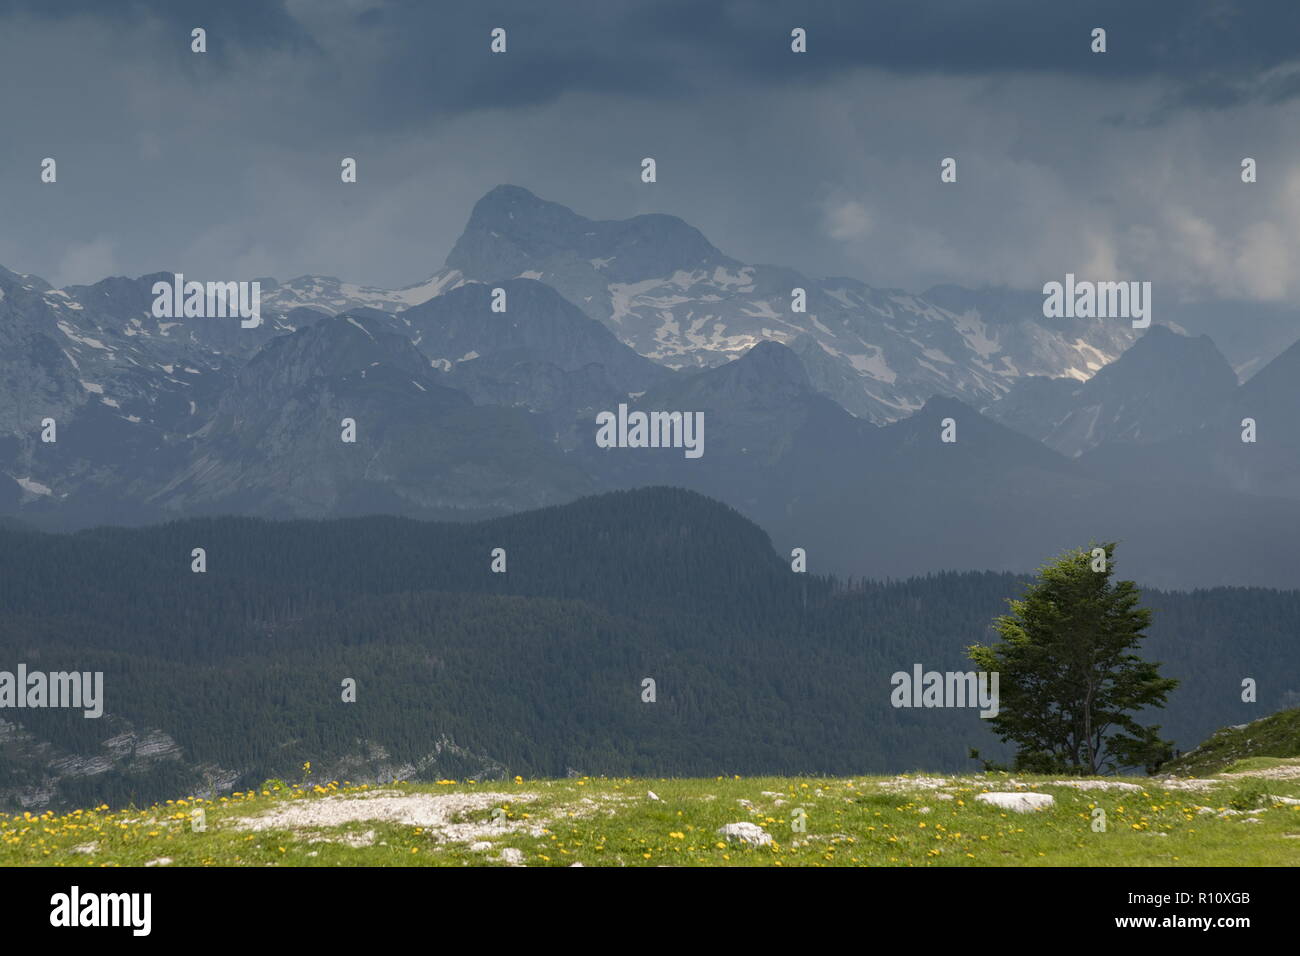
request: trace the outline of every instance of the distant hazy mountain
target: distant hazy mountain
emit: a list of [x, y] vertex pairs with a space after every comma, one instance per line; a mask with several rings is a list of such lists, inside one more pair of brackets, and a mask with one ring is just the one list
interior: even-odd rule
[[[1048, 554], [1095, 539], [1121, 538], [1136, 576], [1167, 586], [1300, 583], [1297, 394], [1299, 352], [1290, 349], [1241, 387], [1210, 341], [1155, 328], [1137, 339], [1126, 321], [1044, 320], [1037, 294], [938, 287], [917, 296], [734, 261], [682, 220], [663, 215], [597, 223], [517, 187], [500, 186], [482, 197], [444, 269], [419, 285], [391, 292], [314, 277], [264, 283], [261, 326], [245, 330], [235, 318], [154, 318], [152, 285], [169, 273], [54, 290], [37, 278], [0, 270], [0, 512], [41, 527], [70, 528], [217, 513], [317, 517], [373, 513], [467, 517], [507, 514], [608, 489], [670, 483], [726, 500], [769, 530], [783, 548], [804, 546], [818, 569], [884, 577], [948, 568], [1031, 569]], [[681, 448], [597, 447], [597, 416], [620, 408], [703, 415], [703, 456], [687, 457]], [[1243, 416], [1259, 420], [1259, 443], [1238, 441]], [[792, 289], [806, 291], [807, 312], [791, 310]], [[57, 425], [57, 442], [40, 440], [47, 418]], [[343, 442], [344, 420], [354, 421], [356, 442]], [[940, 440], [951, 418], [957, 441]]]
[[598, 409], [609, 407], [673, 377], [672, 371], [641, 356], [546, 285], [530, 279], [512, 279], [497, 286], [505, 291], [507, 312], [491, 311], [492, 287], [472, 281], [397, 315], [398, 324], [437, 368], [445, 372], [444, 384], [463, 390], [479, 404], [522, 406], [547, 416], [551, 428], [568, 448], [577, 443], [572, 428], [579, 419], [590, 422]]
[[[994, 422], [960, 401], [937, 396], [911, 417], [879, 428], [852, 416], [812, 388], [793, 351], [767, 342], [733, 363], [684, 375], [633, 403], [632, 408], [703, 411], [706, 454], [690, 461], [678, 449], [599, 449], [588, 437], [585, 469], [605, 485], [674, 484], [724, 499], [766, 528], [783, 551], [802, 546], [818, 569], [881, 578], [946, 569], [1028, 570], [1046, 555], [1094, 541], [1121, 540], [1128, 571], [1142, 581], [1164, 587], [1252, 583], [1283, 587], [1300, 585], [1294, 562], [1300, 555], [1300, 503], [1253, 497], [1218, 488], [1168, 487], [1119, 477], [1065, 457], [1029, 437]], [[950, 419], [956, 441], [941, 441]]]
[[1019, 380], [1005, 397], [983, 409], [990, 417], [1037, 439], [1066, 455], [1076, 456], [1107, 442], [1144, 443], [1159, 441], [1197, 427], [1228, 398], [1238, 384], [1231, 366], [1207, 336], [1187, 337], [1161, 326], [1153, 326], [1116, 360], [1083, 383], [1069, 378], [1050, 379], [1034, 376]]
[[[1080, 463], [1097, 473], [1169, 489], [1200, 487], [1252, 496], [1300, 499], [1300, 345], [1298, 341], [1240, 386], [1219, 399], [1211, 411], [1203, 413], [1197, 426], [1167, 439], [1143, 446], [1103, 445], [1084, 457]], [[1243, 441], [1247, 419], [1254, 423], [1255, 442]], [[1290, 533], [1298, 533], [1300, 527], [1291, 526]]]
[[792, 350], [775, 342], [762, 342], [734, 361], [713, 368], [686, 371], [630, 402], [631, 409], [702, 413], [704, 424], [704, 455], [689, 460], [681, 449], [611, 449], [595, 447], [594, 431], [588, 431], [582, 451], [589, 462], [587, 469], [607, 484], [625, 487], [662, 483], [682, 486], [721, 498], [757, 517], [778, 513], [803, 495], [822, 496], [844, 481], [851, 481], [873, 467], [882, 430], [855, 417], [813, 387], [802, 363]]
[[[475, 206], [465, 230], [447, 258], [445, 268], [425, 282], [394, 292], [348, 285], [333, 279], [306, 276], [281, 285], [266, 299], [274, 309], [304, 306], [333, 313], [362, 306], [397, 311], [426, 301], [469, 280], [495, 284], [517, 278], [540, 280], [610, 330], [638, 353], [672, 368], [711, 366], [728, 361], [762, 340], [792, 345], [804, 359], [814, 385], [855, 414], [882, 423], [914, 412], [933, 394], [949, 394], [981, 405], [995, 399], [1024, 375], [1070, 376], [1082, 381], [1120, 354], [1134, 338], [1124, 322], [1082, 319], [1055, 325], [1043, 319], [1040, 294], [940, 286], [922, 295], [876, 289], [848, 278], [815, 279], [782, 267], [744, 264], [721, 253], [697, 230], [673, 215], [645, 215], [618, 221], [594, 221], [514, 185], [491, 189]], [[792, 311], [792, 290], [806, 290], [806, 312]]]
[[[442, 385], [436, 369], [407, 338], [389, 329], [384, 313], [353, 313], [322, 320], [269, 343], [243, 368], [207, 423], [193, 436], [191, 457], [183, 471], [150, 499], [170, 511], [189, 513], [240, 512], [305, 515], [393, 512], [410, 514], [489, 513], [563, 501], [591, 490], [592, 485], [538, 429], [525, 410], [475, 405], [465, 393]], [[345, 443], [341, 437], [345, 418], [356, 424], [356, 443]]]
[[[803, 335], [822, 349], [826, 357], [808, 365], [815, 385], [856, 414], [877, 421], [892, 421], [917, 409], [934, 393], [987, 401], [1005, 391], [1019, 376], [1032, 374], [1088, 376], [1123, 351], [1133, 335], [1122, 323], [1079, 319], [1056, 329], [1042, 318], [1042, 296], [942, 288], [920, 297], [895, 290], [878, 290], [852, 279], [815, 279], [783, 267], [744, 265], [716, 250], [700, 232], [674, 216], [646, 215], [623, 221], [592, 221], [516, 186], [500, 186], [479, 200], [439, 282], [453, 281], [451, 274], [491, 282], [523, 275], [547, 283], [641, 354], [673, 367], [716, 366], [766, 339], [789, 343]], [[806, 290], [807, 312], [792, 312], [792, 289]]]

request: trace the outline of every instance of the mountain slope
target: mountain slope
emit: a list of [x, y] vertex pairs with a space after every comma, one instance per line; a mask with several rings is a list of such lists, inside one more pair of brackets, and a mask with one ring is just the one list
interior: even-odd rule
[[1300, 776], [1300, 767], [1295, 766], [1300, 755], [1300, 708], [1291, 708], [1247, 723], [1220, 729], [1198, 745], [1163, 767], [1162, 771], [1178, 775], [1201, 776], [1209, 773], [1230, 772], [1248, 769], [1258, 770], [1284, 764], [1291, 764], [1296, 776]]
[[[1300, 342], [1295, 343], [1222, 401], [1196, 427], [1160, 442], [1140, 446], [1104, 445], [1083, 457], [1082, 464], [1095, 474], [1105, 474], [1141, 484], [1168, 488], [1198, 487], [1262, 498], [1300, 499], [1300, 424], [1294, 410], [1300, 407]], [[1255, 442], [1243, 441], [1247, 418], [1255, 423]]]
[[[601, 324], [589, 318], [548, 286], [530, 279], [511, 279], [492, 286], [471, 282], [394, 316], [397, 324], [445, 375], [441, 381], [470, 395], [478, 405], [521, 406], [545, 415], [558, 442], [567, 449], [577, 444], [576, 421], [591, 418], [597, 408], [610, 405], [673, 377], [669, 370], [641, 356], [622, 343]], [[494, 288], [505, 291], [506, 312], [493, 312], [491, 306]]]
[[1076, 456], [1107, 442], [1146, 443], [1162, 440], [1193, 429], [1221, 407], [1238, 385], [1235, 373], [1207, 335], [1193, 339], [1155, 325], [1118, 358], [1084, 382], [1067, 379], [1023, 378], [1004, 397], [983, 410], [987, 415], [1039, 440], [1065, 455]]
[[[892, 421], [918, 408], [933, 394], [946, 394], [983, 404], [1004, 392], [1019, 377], [1030, 374], [1088, 376], [1123, 351], [1133, 336], [1125, 323], [1080, 320], [1061, 330], [1043, 320], [1041, 296], [943, 287], [919, 297], [894, 290], [878, 290], [851, 279], [814, 279], [782, 267], [745, 265], [722, 254], [691, 226], [672, 216], [640, 216], [624, 221], [593, 221], [516, 186], [498, 186], [477, 202], [467, 227], [435, 281], [498, 281], [522, 275], [547, 283], [639, 353], [674, 368], [718, 365], [766, 339], [788, 344], [804, 336], [822, 345], [825, 357], [809, 368], [816, 386], [852, 412], [876, 421]], [[807, 312], [792, 311], [792, 290], [806, 290]]]
[[[207, 424], [195, 436], [188, 466], [149, 500], [174, 513], [349, 514], [385, 511], [413, 514], [448, 512], [491, 513], [565, 500], [589, 490], [591, 485], [537, 431], [525, 413], [509, 408], [475, 407], [466, 394], [441, 384], [428, 359], [403, 336], [389, 329], [385, 314], [357, 312], [327, 318], [268, 344], [245, 366]], [[355, 423], [356, 442], [343, 441], [345, 418]]]
[[[967, 768], [969, 746], [998, 755], [985, 721], [963, 708], [899, 709], [891, 706], [891, 674], [916, 664], [940, 670], [968, 670], [967, 651], [1026, 581], [1003, 573], [944, 574], [848, 588], [815, 572], [824, 559], [812, 550], [809, 574], [798, 574], [761, 529], [718, 502], [681, 490], [653, 488], [605, 495], [492, 520], [448, 524], [376, 517], [323, 521], [214, 518], [56, 535], [0, 527], [0, 659], [34, 669], [103, 671], [104, 717], [92, 720], [65, 709], [7, 710], [0, 731], [0, 800], [12, 808], [148, 801], [186, 791], [216, 795], [299, 774], [305, 760], [327, 779], [440, 779], [452, 773], [497, 780], [514, 776], [817, 773]], [[1234, 675], [1268, 671], [1268, 700], [1300, 692], [1299, 592], [1224, 589], [1186, 594], [1146, 591], [1143, 602], [1157, 612], [1146, 649], [1181, 685], [1159, 722], [1184, 746], [1219, 726], [1248, 718]], [[207, 572], [190, 571], [194, 547], [207, 550]], [[343, 680], [356, 681], [356, 702], [343, 701]], [[491, 570], [496, 548], [506, 552], [506, 571]], [[646, 677], [654, 680], [655, 701], [643, 699]]]
[[709, 369], [683, 372], [669, 382], [627, 402], [631, 411], [682, 413], [703, 418], [703, 443], [700, 457], [687, 457], [683, 448], [597, 448], [594, 428], [589, 427], [582, 448], [588, 470], [616, 488], [660, 483], [689, 488], [725, 500], [761, 522], [768, 515], [783, 511], [791, 501], [806, 495], [820, 497], [871, 467], [871, 449], [880, 432], [814, 389], [802, 363], [792, 350], [775, 342], [762, 342], [734, 361]]
[[[530, 279], [510, 279], [493, 286], [470, 282], [397, 316], [414, 337], [414, 342], [436, 363], [449, 364], [487, 356], [505, 361], [524, 359], [551, 363], [568, 372], [593, 364], [603, 366], [612, 379], [640, 391], [671, 376], [666, 370], [623, 345], [602, 325], [590, 319], [550, 287]], [[494, 312], [491, 307], [493, 288], [505, 291], [506, 312]]]

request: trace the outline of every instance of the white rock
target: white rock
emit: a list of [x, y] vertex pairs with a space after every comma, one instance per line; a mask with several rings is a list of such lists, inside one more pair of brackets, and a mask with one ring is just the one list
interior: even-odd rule
[[516, 848], [507, 847], [502, 849], [499, 856], [499, 860], [504, 863], [515, 865], [522, 864], [524, 860], [524, 855], [522, 851]]
[[925, 789], [930, 790], [947, 785], [948, 781], [946, 778], [937, 778], [920, 776], [916, 777], [909, 777], [905, 775], [900, 775], [890, 780], [881, 782], [879, 788], [890, 791], [917, 789]]
[[161, 857], [146, 862], [144, 865], [147, 867], [160, 866], [168, 865], [172, 863], [172, 858], [166, 857]]
[[1223, 784], [1223, 780], [1205, 779], [1192, 779], [1163, 777], [1158, 779], [1160, 788], [1167, 790], [1197, 790], [1218, 787]]
[[755, 824], [746, 822], [729, 823], [715, 831], [729, 840], [736, 839], [753, 846], [769, 845], [772, 841], [772, 836]]
[[1051, 785], [1072, 787], [1082, 790], [1114, 790], [1142, 792], [1144, 788], [1139, 785], [1125, 782], [1101, 780], [1056, 780]]
[[1054, 797], [1049, 794], [1026, 792], [993, 792], [980, 794], [975, 797], [977, 802], [984, 802], [1000, 808], [1022, 813], [1051, 808], [1054, 804]]
[[661, 798], [657, 794], [652, 791], [647, 791], [647, 795], [651, 800], [656, 801], [661, 801]]
[[570, 864], [570, 867], [583, 867], [586, 865], [579, 861]]
[[490, 841], [476, 841], [478, 842], [471, 843], [468, 849], [473, 852], [483, 852], [492, 849], [493, 845]]

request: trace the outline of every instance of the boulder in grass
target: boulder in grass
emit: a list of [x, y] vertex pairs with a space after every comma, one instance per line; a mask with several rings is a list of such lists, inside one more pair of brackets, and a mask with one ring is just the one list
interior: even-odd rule
[[724, 837], [729, 841], [735, 839], [752, 846], [763, 846], [772, 843], [772, 836], [755, 824], [747, 822], [729, 823], [720, 828], [716, 832]]
[[976, 795], [976, 801], [990, 804], [999, 808], [1021, 813], [1047, 809], [1054, 805], [1054, 797], [1049, 794], [1029, 792], [993, 792]]

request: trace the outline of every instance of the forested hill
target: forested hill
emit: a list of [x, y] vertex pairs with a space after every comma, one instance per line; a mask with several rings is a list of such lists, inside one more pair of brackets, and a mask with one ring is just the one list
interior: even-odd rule
[[[1023, 586], [1022, 578], [994, 573], [941, 574], [899, 582], [855, 584], [795, 572], [760, 529], [724, 505], [688, 491], [653, 488], [609, 494], [489, 521], [459, 524], [384, 518], [278, 522], [243, 518], [198, 519], [138, 529], [102, 528], [64, 536], [0, 527], [0, 669], [104, 671], [105, 718], [85, 720], [79, 711], [0, 710], [0, 804], [42, 806], [138, 800], [251, 786], [312, 761], [317, 773], [342, 779], [588, 774], [861, 773], [968, 767], [967, 748], [998, 752], [975, 710], [896, 710], [890, 706], [890, 675], [902, 669], [969, 670], [964, 648], [988, 637], [988, 623]], [[1217, 727], [1260, 717], [1300, 691], [1300, 592], [1218, 588], [1190, 594], [1145, 592], [1157, 615], [1145, 650], [1182, 682], [1160, 722], [1186, 748]], [[1259, 704], [1239, 701], [1244, 677], [1259, 681]], [[342, 701], [343, 680], [356, 680], [356, 702]], [[504, 549], [505, 572], [493, 572], [494, 549]], [[206, 571], [191, 570], [197, 548], [204, 549]], [[654, 680], [655, 701], [643, 700], [645, 678]]]
[[[277, 522], [253, 518], [192, 519], [145, 528], [100, 528], [63, 536], [0, 532], [0, 609], [44, 617], [54, 607], [62, 614], [91, 613], [98, 621], [94, 642], [122, 650], [133, 643], [166, 654], [213, 651], [209, 623], [281, 626], [308, 610], [342, 609], [361, 597], [431, 591], [573, 598], [622, 613], [704, 613], [743, 623], [774, 613], [791, 613], [803, 585], [777, 557], [766, 534], [725, 505], [688, 491], [655, 488], [602, 495], [570, 504], [474, 523], [438, 523], [391, 517]], [[156, 630], [104, 641], [105, 627], [138, 630], [143, 601], [170, 637], [160, 644]], [[193, 549], [206, 551], [206, 574], [191, 572]], [[506, 550], [506, 573], [491, 572], [494, 549]], [[812, 578], [812, 593], [825, 592], [829, 582]]]

